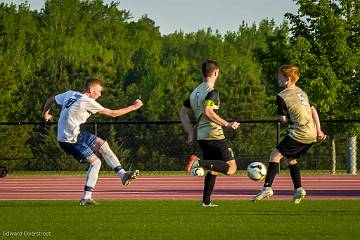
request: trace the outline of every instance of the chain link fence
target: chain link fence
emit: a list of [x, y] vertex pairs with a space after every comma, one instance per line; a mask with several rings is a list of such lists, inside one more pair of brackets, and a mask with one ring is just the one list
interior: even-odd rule
[[[190, 146], [185, 143], [186, 137], [179, 121], [161, 121], [157, 122], [95, 122], [84, 124], [81, 129], [97, 134], [101, 138], [106, 139], [124, 167], [138, 168], [144, 171], [183, 171], [187, 158], [191, 153], [201, 156], [201, 152], [197, 145]], [[61, 149], [56, 140], [56, 123], [45, 124], [37, 123], [0, 123], [0, 136], [3, 142], [0, 146], [0, 166], [5, 166], [14, 171], [77, 171], [86, 169], [86, 165], [80, 164]], [[267, 163], [271, 151], [276, 145], [287, 133], [287, 128], [281, 127], [277, 121], [269, 120], [262, 121], [242, 121], [238, 130], [225, 129], [225, 134], [234, 153], [239, 169], [245, 169], [250, 162], [257, 161]], [[302, 169], [309, 170], [343, 171], [351, 169], [351, 173], [356, 173], [356, 167], [359, 163], [356, 152], [359, 147], [359, 141], [356, 141], [356, 134], [339, 134], [329, 136], [325, 142], [316, 143], [306, 155], [299, 161]], [[359, 129], [359, 121], [322, 121], [322, 127], [325, 131], [340, 128]], [[111, 170], [106, 164], [102, 164], [103, 170]], [[286, 162], [282, 162], [281, 169], [287, 168]]]

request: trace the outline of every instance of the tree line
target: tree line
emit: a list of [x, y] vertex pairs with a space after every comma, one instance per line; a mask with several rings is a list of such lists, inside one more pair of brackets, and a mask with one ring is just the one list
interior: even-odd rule
[[[309, 95], [323, 119], [358, 119], [360, 111], [359, 51], [360, 35], [359, 2], [354, 0], [328, 1], [296, 0], [300, 11], [296, 14], [286, 14], [286, 21], [278, 27], [273, 20], [263, 20], [257, 25], [240, 22], [238, 31], [230, 31], [223, 35], [209, 28], [190, 33], [178, 31], [165, 35], [161, 34], [155, 22], [146, 15], [137, 20], [133, 20], [130, 12], [121, 8], [121, 4], [114, 2], [107, 4], [100, 0], [47, 0], [42, 10], [31, 10], [26, 2], [19, 5], [0, 3], [0, 83], [1, 87], [0, 104], [0, 122], [27, 121], [40, 121], [42, 106], [47, 97], [69, 89], [82, 90], [85, 78], [89, 76], [95, 76], [106, 80], [105, 90], [99, 102], [106, 107], [116, 108], [125, 106], [140, 97], [145, 104], [142, 111], [130, 114], [120, 120], [176, 120], [178, 110], [191, 91], [201, 81], [200, 66], [203, 61], [210, 58], [220, 62], [221, 75], [217, 85], [221, 99], [221, 115], [228, 119], [244, 120], [275, 119], [276, 115], [274, 100], [278, 89], [276, 75], [279, 66], [286, 63], [298, 65], [302, 70], [302, 77], [299, 84]], [[1, 135], [7, 138], [13, 147], [5, 146], [0, 149], [1, 154], [10, 158], [34, 158], [41, 153], [56, 162], [62, 154], [55, 143], [53, 126], [40, 130], [35, 127], [22, 127], [21, 131], [1, 125]], [[144, 142], [142, 146], [127, 146], [120, 138], [126, 134], [133, 134], [136, 128], [130, 127], [128, 131], [112, 128], [102, 134], [113, 139], [113, 145], [120, 144], [119, 151], [125, 156], [139, 156], [139, 163], [150, 153], [157, 159], [169, 159], [168, 155], [155, 151]], [[263, 146], [256, 146], [270, 130], [246, 128], [239, 134], [232, 137], [238, 153], [246, 151], [253, 154], [264, 151]], [[349, 125], [325, 129], [333, 136], [340, 134], [357, 135], [359, 128]], [[177, 127], [158, 140], [177, 146], [180, 139], [176, 137], [169, 141], [169, 134], [181, 135], [181, 127]], [[153, 141], [151, 135], [155, 130], [143, 127], [137, 136], [148, 134], [149, 142]], [[250, 139], [255, 146], [246, 146], [237, 143]], [[33, 169], [35, 164], [30, 162], [28, 168]], [[91, 120], [102, 120], [98, 115]], [[273, 141], [265, 144], [273, 147]]]

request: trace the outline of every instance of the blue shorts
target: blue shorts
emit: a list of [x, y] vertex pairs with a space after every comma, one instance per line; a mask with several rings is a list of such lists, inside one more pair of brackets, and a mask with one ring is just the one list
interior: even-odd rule
[[96, 146], [97, 138], [97, 136], [92, 134], [88, 132], [82, 132], [79, 137], [77, 143], [59, 142], [59, 143], [63, 150], [74, 157], [76, 159], [81, 163], [86, 163], [88, 158], [95, 155], [95, 154], [92, 149]]

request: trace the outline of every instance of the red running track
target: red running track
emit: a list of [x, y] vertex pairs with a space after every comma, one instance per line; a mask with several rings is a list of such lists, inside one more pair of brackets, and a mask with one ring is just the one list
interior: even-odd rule
[[[118, 177], [100, 177], [93, 195], [94, 199], [169, 199], [200, 200], [202, 195], [203, 181], [204, 178], [199, 177], [181, 176], [144, 176], [135, 180], [128, 186], [122, 186]], [[53, 176], [49, 177], [12, 177], [0, 178], [0, 200], [77, 200], [81, 197], [84, 183], [84, 177]], [[360, 200], [360, 176], [345, 176], [302, 176], [302, 183], [308, 194], [307, 199], [355, 199]], [[240, 176], [233, 177], [219, 176], [215, 188], [212, 199], [231, 200], [249, 199], [256, 194], [262, 186], [263, 182], [255, 182], [250, 180], [246, 177]], [[273, 184], [274, 196], [272, 199], [291, 199], [293, 188], [291, 178], [286, 176], [278, 176]]]

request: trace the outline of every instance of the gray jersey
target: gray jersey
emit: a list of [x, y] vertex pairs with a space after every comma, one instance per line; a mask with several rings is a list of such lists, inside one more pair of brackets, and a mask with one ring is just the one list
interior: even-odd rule
[[216, 111], [219, 109], [220, 103], [219, 97], [217, 92], [205, 82], [202, 82], [191, 94], [189, 100], [190, 106], [194, 113], [197, 121], [197, 140], [219, 140], [225, 138], [222, 127], [215, 123], [210, 121], [203, 113], [206, 106], [210, 106]]
[[301, 143], [308, 144], [316, 141], [317, 134], [315, 124], [312, 117], [312, 113], [309, 102], [307, 94], [298, 87], [290, 87], [285, 89], [278, 94], [277, 100], [279, 115], [283, 115], [288, 117], [290, 122], [290, 131], [289, 136]]

